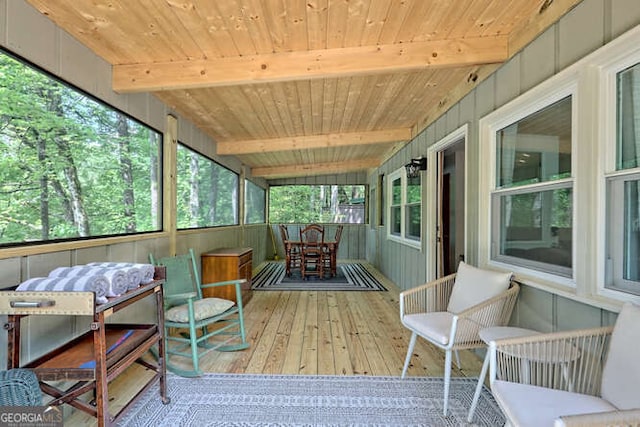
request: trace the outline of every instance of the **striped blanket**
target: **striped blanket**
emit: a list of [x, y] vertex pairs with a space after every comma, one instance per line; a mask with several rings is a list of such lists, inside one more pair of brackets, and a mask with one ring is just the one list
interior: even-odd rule
[[95, 266], [82, 266], [64, 267], [59, 267], [53, 270], [49, 273], [49, 277], [68, 277], [89, 276], [93, 276], [97, 275], [106, 277], [109, 282], [109, 288], [106, 295], [108, 297], [115, 297], [127, 292], [131, 278], [125, 269], [99, 267]]
[[152, 282], [154, 278], [155, 271], [155, 267], [151, 264], [138, 263], [116, 262], [93, 262], [88, 264], [90, 266], [97, 266], [113, 268], [137, 268], [140, 272], [141, 278], [136, 287], [140, 284], [146, 284]]
[[58, 277], [39, 277], [28, 279], [17, 286], [16, 291], [90, 291], [95, 293], [96, 303], [101, 304], [107, 302], [107, 293], [110, 286], [109, 281], [105, 276], [97, 275], [92, 276]]

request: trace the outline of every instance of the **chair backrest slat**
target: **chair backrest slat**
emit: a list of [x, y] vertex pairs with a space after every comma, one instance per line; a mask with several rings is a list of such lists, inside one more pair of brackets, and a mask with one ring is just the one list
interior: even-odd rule
[[323, 227], [317, 224], [311, 224], [300, 230], [300, 239], [303, 245], [308, 245], [317, 246], [321, 245], [324, 241], [324, 231]]
[[198, 294], [198, 298], [202, 298], [202, 292], [200, 286], [200, 281], [194, 254], [193, 250], [190, 249], [188, 253], [183, 255], [178, 255], [171, 257], [165, 257], [155, 260], [155, 265], [166, 266], [166, 278], [164, 288], [164, 294], [168, 296], [182, 293], [195, 292]]

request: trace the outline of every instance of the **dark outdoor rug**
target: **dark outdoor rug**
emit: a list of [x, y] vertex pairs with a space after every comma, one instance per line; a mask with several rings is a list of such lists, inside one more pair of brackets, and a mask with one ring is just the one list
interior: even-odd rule
[[466, 422], [477, 380], [469, 378], [451, 378], [448, 417], [442, 416], [443, 378], [413, 377], [402, 379], [398, 377], [229, 374], [207, 374], [199, 378], [184, 378], [168, 374], [168, 391], [171, 401], [167, 406], [162, 404], [156, 387], [151, 387], [124, 414], [119, 426], [198, 426], [438, 426], [502, 426], [505, 421], [500, 410], [489, 391], [485, 388], [481, 394], [472, 425]]
[[337, 268], [337, 273], [335, 277], [327, 277], [323, 279], [316, 277], [308, 277], [306, 281], [301, 278], [299, 270], [292, 271], [291, 277], [285, 276], [285, 263], [276, 261], [267, 263], [252, 279], [252, 290], [294, 291], [383, 291], [387, 290], [373, 274], [361, 263], [338, 263]]

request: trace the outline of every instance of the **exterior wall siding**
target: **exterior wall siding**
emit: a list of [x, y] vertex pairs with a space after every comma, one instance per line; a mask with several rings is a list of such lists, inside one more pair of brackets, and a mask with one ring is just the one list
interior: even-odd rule
[[[464, 124], [468, 124], [468, 137], [466, 142], [467, 160], [467, 197], [466, 214], [468, 219], [466, 232], [467, 246], [466, 261], [477, 266], [479, 237], [473, 219], [478, 217], [479, 204], [477, 199], [480, 170], [483, 166], [479, 164], [479, 119], [544, 81], [588, 54], [640, 23], [640, 6], [636, 0], [585, 0], [539, 36], [424, 130], [405, 147], [369, 176], [369, 184], [374, 186], [379, 174], [387, 174], [400, 167], [417, 154], [425, 155], [427, 148]], [[613, 324], [616, 314], [524, 285], [512, 319], [512, 324], [544, 331], [550, 331]], [[411, 247], [387, 240], [385, 227], [376, 227], [375, 238], [369, 239], [366, 253], [369, 260], [376, 260], [380, 270], [403, 289], [409, 289], [426, 281], [425, 266], [429, 257], [433, 255], [434, 242], [427, 242], [421, 251]], [[423, 204], [423, 209], [433, 208]]]

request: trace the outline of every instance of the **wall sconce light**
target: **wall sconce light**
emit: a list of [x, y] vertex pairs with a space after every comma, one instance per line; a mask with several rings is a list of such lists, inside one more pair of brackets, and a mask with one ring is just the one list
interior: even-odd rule
[[419, 172], [427, 169], [427, 159], [423, 157], [412, 159], [409, 163], [405, 165], [406, 173], [408, 178], [413, 178], [419, 176]]

